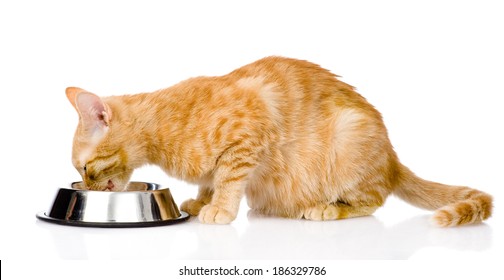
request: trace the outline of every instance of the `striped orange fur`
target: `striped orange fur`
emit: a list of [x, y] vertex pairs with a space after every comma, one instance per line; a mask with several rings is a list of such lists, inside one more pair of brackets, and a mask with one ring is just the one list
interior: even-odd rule
[[167, 174], [200, 185], [197, 198], [186, 200], [180, 209], [198, 217], [204, 223], [229, 223], [235, 219], [241, 198], [245, 195], [251, 208], [266, 214], [315, 220], [330, 220], [369, 215], [384, 203], [388, 195], [394, 194], [419, 207], [436, 210], [433, 219], [439, 226], [450, 226], [480, 222], [492, 214], [492, 197], [482, 192], [465, 187], [448, 186], [420, 179], [400, 163], [391, 145], [380, 113], [350, 86], [338, 80], [335, 75], [310, 62], [279, 57], [267, 57], [220, 77], [197, 77], [155, 92], [102, 98], [79, 88], [67, 88], [66, 95], [80, 116], [73, 144], [73, 162], [89, 189], [119, 191], [124, 189], [134, 169], [146, 164], [159, 165]]

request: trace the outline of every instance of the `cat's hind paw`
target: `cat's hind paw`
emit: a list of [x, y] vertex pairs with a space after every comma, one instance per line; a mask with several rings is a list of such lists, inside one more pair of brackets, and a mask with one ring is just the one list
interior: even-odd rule
[[333, 220], [338, 219], [339, 215], [339, 208], [336, 206], [331, 204], [327, 205], [326, 205], [321, 204], [316, 206], [309, 208], [305, 210], [303, 216], [305, 219], [312, 220], [320, 221], [323, 220]]
[[205, 205], [201, 210], [198, 217], [199, 217], [200, 222], [208, 224], [228, 224], [233, 221], [236, 217], [236, 213], [234, 213], [234, 214], [227, 210], [218, 207], [214, 205]]
[[205, 205], [204, 203], [198, 200], [192, 199], [188, 199], [181, 204], [180, 208], [181, 210], [186, 212], [190, 215], [193, 216], [197, 216], [200, 212], [200, 211]]

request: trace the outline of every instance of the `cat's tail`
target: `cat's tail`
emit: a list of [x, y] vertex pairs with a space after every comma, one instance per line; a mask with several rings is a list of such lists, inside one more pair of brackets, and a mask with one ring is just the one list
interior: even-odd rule
[[492, 197], [484, 192], [466, 187], [458, 186], [450, 186], [425, 180], [418, 177], [406, 167], [401, 165], [399, 172], [398, 183], [395, 188], [394, 194], [406, 201], [418, 207], [430, 210], [436, 210], [431, 220], [439, 226], [446, 227], [480, 222], [490, 217], [492, 212]]

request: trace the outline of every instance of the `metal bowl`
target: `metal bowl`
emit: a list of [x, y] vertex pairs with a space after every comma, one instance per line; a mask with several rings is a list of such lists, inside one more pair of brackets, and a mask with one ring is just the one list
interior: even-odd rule
[[142, 182], [130, 182], [125, 192], [112, 192], [83, 190], [83, 182], [73, 182], [69, 188], [60, 188], [57, 193], [49, 212], [41, 212], [36, 215], [40, 220], [65, 225], [91, 227], [144, 227], [165, 225], [187, 220], [189, 216], [186, 212], [180, 211], [174, 201], [168, 188], [161, 188], [158, 184]]

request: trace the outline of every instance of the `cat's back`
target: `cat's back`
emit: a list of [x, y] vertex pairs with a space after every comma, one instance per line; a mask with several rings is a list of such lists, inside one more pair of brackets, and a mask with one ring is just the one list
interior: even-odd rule
[[338, 76], [316, 64], [308, 61], [276, 56], [269, 56], [239, 68], [227, 75], [222, 77], [226, 82], [239, 88], [254, 89], [262, 100], [272, 112], [282, 112], [284, 117], [301, 118], [300, 122], [304, 118], [324, 116], [323, 118], [330, 118], [337, 111], [350, 109], [381, 122], [381, 116], [375, 108], [367, 102], [365, 98], [358, 94], [352, 86], [339, 80]]
[[214, 122], [218, 125], [225, 116], [232, 116], [235, 121], [240, 121], [244, 127], [255, 127], [258, 131], [275, 130], [290, 139], [297, 138], [310, 132], [330, 129], [339, 119], [346, 125], [348, 119], [368, 120], [382, 127], [381, 115], [360, 95], [355, 91], [353, 87], [337, 79], [338, 76], [316, 64], [303, 60], [274, 56], [263, 58], [252, 63], [239, 68], [226, 75], [214, 77], [195, 77], [177, 84], [165, 95], [161, 90], [157, 96], [168, 102], [173, 102], [172, 111], [176, 108], [180, 118], [186, 120], [191, 119], [192, 126], [199, 127], [198, 123], [206, 124]]
[[281, 95], [288, 99], [296, 100], [309, 103], [326, 102], [336, 103], [336, 105], [346, 107], [359, 107], [365, 110], [372, 108], [365, 99], [355, 91], [354, 87], [339, 80], [337, 75], [323, 68], [319, 65], [308, 61], [278, 56], [270, 56], [256, 61], [252, 63], [239, 68], [224, 77], [228, 81], [240, 85], [245, 85], [250, 81], [261, 82], [263, 86], [268, 86], [273, 87], [276, 95]]
[[[297, 86], [314, 86], [308, 83], [315, 81], [315, 80], [333, 83], [337, 81], [334, 74], [318, 65], [308, 61], [278, 56], [269, 56], [239, 68], [235, 70], [228, 75], [226, 77], [232, 80], [238, 80], [251, 77], [262, 77], [266, 83], [274, 83], [280, 86]], [[351, 86], [344, 84], [348, 87], [351, 88]]]
[[338, 76], [316, 64], [309, 61], [277, 56], [269, 56], [241, 67], [226, 75], [213, 77], [203, 76], [189, 79], [178, 84], [174, 87], [176, 92], [182, 94], [185, 100], [200, 99], [205, 102], [211, 97], [221, 97], [237, 100], [247, 95], [242, 92], [243, 89], [249, 93], [254, 92], [267, 103], [271, 105], [276, 102], [287, 103], [293, 110], [292, 105], [314, 106], [320, 109], [326, 105], [334, 105], [344, 107], [360, 107], [365, 110], [372, 109], [365, 99], [355, 91], [354, 87], [339, 80]]

